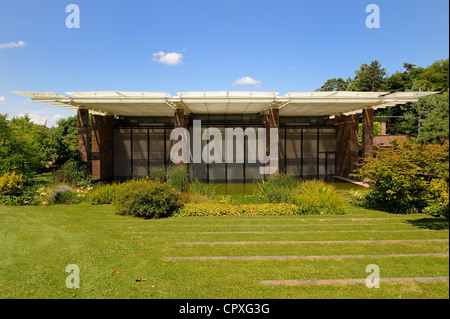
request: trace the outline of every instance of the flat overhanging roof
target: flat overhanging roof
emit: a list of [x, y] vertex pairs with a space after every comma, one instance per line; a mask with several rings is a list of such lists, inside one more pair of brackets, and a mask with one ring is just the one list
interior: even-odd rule
[[67, 92], [63, 94], [43, 92], [11, 92], [29, 97], [34, 101], [72, 109], [88, 109], [91, 113], [108, 115], [145, 117], [158, 116], [174, 116], [174, 109], [184, 109], [186, 113], [201, 114], [231, 114], [264, 113], [270, 108], [279, 109], [280, 116], [330, 116], [356, 114], [367, 108], [378, 109], [410, 102], [416, 102], [421, 97], [438, 93], [439, 92], [399, 92], [395, 93], [383, 92], [349, 92], [345, 91], [325, 92], [294, 92], [279, 96], [277, 92], [252, 92], [230, 91], [204, 92], [180, 92], [175, 96], [162, 92], [136, 92], [114, 91], [101, 91], [99, 92]]

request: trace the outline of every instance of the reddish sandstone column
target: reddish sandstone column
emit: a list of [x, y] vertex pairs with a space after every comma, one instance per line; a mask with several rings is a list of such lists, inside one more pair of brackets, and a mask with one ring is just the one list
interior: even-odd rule
[[185, 120], [189, 119], [185, 116], [184, 109], [175, 109], [174, 112], [175, 121], [174, 124], [175, 127], [183, 127], [185, 128]]
[[351, 172], [357, 167], [358, 161], [358, 126], [359, 120], [357, 115], [344, 116], [340, 115], [335, 117], [334, 119], [328, 120], [327, 124], [336, 126], [337, 133], [336, 142], [337, 147], [336, 152], [336, 175], [344, 177], [349, 177]]
[[77, 112], [78, 138], [77, 136], [78, 142], [78, 146], [80, 157], [83, 162], [89, 162], [89, 111], [86, 109], [78, 109]]
[[92, 115], [92, 130], [91, 135], [92, 143], [92, 180], [106, 180], [114, 177], [113, 156], [113, 120], [112, 116]]
[[373, 138], [374, 134], [373, 133], [374, 111], [374, 110], [370, 108], [371, 109], [364, 109], [362, 114], [363, 116], [363, 139], [362, 144], [363, 142], [363, 158], [366, 159], [371, 158], [373, 155]]

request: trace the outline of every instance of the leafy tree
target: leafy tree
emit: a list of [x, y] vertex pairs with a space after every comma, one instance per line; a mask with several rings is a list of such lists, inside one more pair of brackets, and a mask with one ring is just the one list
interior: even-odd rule
[[[377, 116], [386, 116], [388, 131], [391, 134], [407, 134], [417, 138], [416, 141], [421, 142], [430, 142], [441, 143], [448, 138], [449, 131], [448, 126], [448, 94], [425, 97], [421, 98], [418, 102], [395, 106], [382, 110], [375, 111]], [[426, 68], [417, 67], [413, 64], [408, 63], [404, 63], [403, 67], [404, 71], [399, 71], [390, 76], [387, 80], [387, 88], [390, 92], [407, 91], [435, 91], [448, 92], [448, 59], [443, 60], [438, 60]]]
[[71, 161], [79, 163], [81, 160], [79, 155], [78, 144], [78, 134], [77, 119], [76, 115], [71, 117], [65, 118], [58, 120], [57, 127], [51, 129], [49, 148], [50, 146], [53, 162], [55, 166], [61, 166], [67, 162]]
[[393, 74], [386, 79], [387, 87], [386, 85], [388, 91], [391, 92], [407, 91], [412, 89], [413, 82], [420, 77], [420, 75], [424, 72], [424, 68], [419, 68], [415, 65], [410, 63], [403, 63], [403, 71], [398, 71]]
[[412, 89], [415, 90], [429, 91], [433, 91], [448, 92], [449, 88], [449, 58], [436, 61], [431, 65], [426, 68], [422, 73], [415, 77]]
[[346, 80], [348, 81], [341, 79], [343, 78], [334, 78], [326, 81], [322, 87], [315, 91], [344, 91], [348, 90], [350, 83], [350, 79]]
[[403, 65], [404, 70], [405, 68], [405, 73], [407, 74], [414, 70], [415, 68], [416, 70], [417, 65], [405, 62]]
[[48, 130], [43, 126], [32, 123], [28, 115], [21, 117], [15, 117], [10, 121], [7, 120], [7, 114], [0, 114], [0, 173], [2, 174], [8, 171], [13, 171], [21, 173], [24, 177], [28, 177], [41, 171], [48, 162], [48, 157], [49, 151], [47, 146], [48, 142]]
[[415, 107], [425, 116], [420, 119], [420, 123], [419, 134], [416, 141], [423, 143], [426, 142], [443, 144], [442, 143], [449, 139], [449, 94], [445, 92], [445, 94], [421, 98], [418, 102], [415, 103]]
[[380, 91], [384, 91], [386, 88], [386, 69], [382, 68], [380, 63], [376, 59], [369, 64], [365, 63], [361, 65], [360, 70], [355, 71], [355, 77], [352, 82], [350, 90], [355, 91], [373, 91], [371, 92]]

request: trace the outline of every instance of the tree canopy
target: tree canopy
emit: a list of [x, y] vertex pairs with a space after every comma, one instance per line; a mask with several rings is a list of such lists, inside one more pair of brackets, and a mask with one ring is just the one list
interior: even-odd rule
[[376, 110], [375, 115], [379, 120], [387, 122], [388, 134], [407, 134], [413, 136], [417, 142], [429, 142], [442, 143], [449, 138], [449, 58], [436, 61], [427, 67], [419, 67], [415, 64], [404, 62], [401, 70], [389, 75], [377, 60], [362, 64], [359, 69], [355, 71], [355, 77], [344, 80], [340, 78], [333, 78], [326, 81], [318, 91], [380, 91], [393, 92], [420, 91], [437, 91], [441, 94], [421, 98], [418, 102], [390, 107], [383, 110]]
[[77, 120], [75, 116], [59, 120], [56, 127], [48, 128], [44, 125], [40, 125], [33, 123], [28, 115], [13, 118], [8, 121], [8, 114], [0, 114], [0, 177], [3, 173], [14, 171], [23, 174], [25, 178], [44, 171], [48, 168], [61, 166], [68, 162], [80, 162], [77, 141]]

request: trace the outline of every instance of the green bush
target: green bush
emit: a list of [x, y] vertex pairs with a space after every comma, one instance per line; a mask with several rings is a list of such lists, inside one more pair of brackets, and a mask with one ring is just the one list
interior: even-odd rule
[[167, 179], [166, 176], [166, 169], [163, 167], [158, 167], [150, 171], [148, 178], [153, 181], [163, 183], [164, 181], [165, 183]]
[[23, 192], [23, 184], [24, 182], [22, 174], [18, 174], [13, 171], [14, 172], [7, 172], [2, 176], [0, 178], [0, 194], [3, 195], [7, 195], [18, 196], [22, 194]]
[[79, 195], [75, 192], [69, 187], [65, 185], [60, 185], [50, 190], [48, 197], [47, 204], [53, 205], [56, 204], [76, 204], [80, 202]]
[[43, 171], [48, 163], [51, 159], [48, 150], [49, 129], [42, 125], [38, 125], [33, 123], [28, 115], [14, 117], [8, 121], [8, 114], [0, 114], [0, 175], [9, 171], [14, 171], [22, 174], [26, 179], [33, 176], [38, 173]]
[[425, 212], [437, 216], [440, 212], [441, 216], [448, 215], [448, 202], [445, 198], [448, 193], [449, 167], [449, 149], [448, 142], [442, 145], [436, 144], [415, 144], [408, 140], [403, 140], [390, 149], [380, 149], [375, 152], [375, 157], [367, 161], [358, 172], [359, 179], [368, 179], [371, 186], [370, 190], [366, 197], [367, 206], [386, 211], [400, 214]]
[[253, 216], [262, 215], [266, 216], [289, 215], [298, 215], [302, 213], [297, 206], [285, 203], [279, 203], [271, 204], [267, 203], [263, 204], [250, 204], [236, 205], [215, 202], [211, 203], [187, 204], [182, 207], [176, 215], [185, 217], [194, 216]]
[[288, 174], [276, 174], [269, 177], [268, 179], [259, 181], [256, 187], [256, 195], [262, 197], [266, 202], [271, 203], [286, 203], [290, 197], [294, 194], [297, 187], [299, 183], [297, 179], [293, 176]]
[[188, 173], [186, 165], [178, 165], [170, 168], [168, 175], [168, 182], [176, 189], [180, 191], [186, 191], [189, 182]]
[[[377, 136], [381, 135], [381, 123], [379, 122], [373, 122], [373, 133], [376, 137]], [[361, 123], [359, 123], [358, 128], [358, 141], [359, 145], [362, 145], [363, 143], [362, 138], [363, 140], [363, 124]]]
[[39, 205], [40, 202], [38, 201], [37, 197], [34, 192], [30, 192], [26, 191], [21, 195], [20, 196], [4, 195], [0, 195], [0, 205], [11, 206], [26, 206]]
[[328, 185], [324, 182], [316, 180], [308, 180], [301, 183], [298, 188], [298, 193], [292, 196], [289, 200], [290, 203], [298, 206], [302, 214], [333, 214], [340, 215], [345, 214], [345, 209], [344, 211], [345, 204], [344, 200], [334, 187]]
[[150, 218], [158, 218], [171, 216], [173, 214], [182, 207], [181, 195], [179, 191], [175, 190], [172, 186], [167, 183], [159, 183], [143, 180], [136, 181], [131, 181], [124, 184], [120, 187], [120, 192], [117, 194], [115, 203], [118, 214], [127, 215], [149, 219]]
[[54, 172], [53, 177], [54, 175], [54, 184], [65, 183], [63, 184], [78, 185], [90, 185], [90, 178], [87, 174], [87, 167], [84, 165], [74, 161], [70, 161], [62, 165], [58, 170]]
[[429, 185], [429, 192], [427, 201], [427, 205], [424, 209], [424, 213], [437, 217], [442, 217], [449, 218], [449, 187], [448, 183], [443, 179], [433, 179]]
[[258, 195], [225, 195], [219, 197], [219, 202], [231, 204], [235, 205], [248, 204], [261, 204], [266, 203], [266, 202], [263, 197], [262, 197]]
[[338, 190], [337, 192], [341, 195], [345, 202], [346, 202], [351, 205], [357, 206], [364, 207], [366, 203], [365, 194], [367, 192], [362, 192], [352, 189], [348, 189], [350, 190]]
[[89, 204], [94, 205], [113, 204], [115, 201], [117, 195], [120, 191], [122, 184], [106, 184], [104, 185], [100, 185], [94, 188], [89, 192], [85, 198], [85, 202]]

